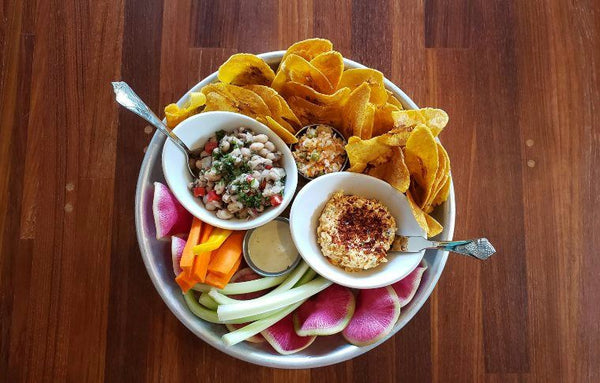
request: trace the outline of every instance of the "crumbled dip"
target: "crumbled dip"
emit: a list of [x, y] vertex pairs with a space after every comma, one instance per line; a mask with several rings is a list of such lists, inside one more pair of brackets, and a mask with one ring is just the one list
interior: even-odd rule
[[319, 125], [307, 129], [305, 133], [299, 139], [298, 143], [295, 144], [292, 153], [297, 164], [298, 170], [304, 175], [310, 178], [314, 178], [324, 174], [341, 171], [347, 157], [344, 147], [344, 140], [340, 137], [336, 135], [332, 128], [326, 125]]
[[282, 204], [285, 178], [286, 174], [281, 164], [282, 155], [265, 134], [256, 134], [248, 128], [241, 127], [229, 132], [219, 131], [207, 141], [199, 158], [192, 162], [198, 176], [189, 186], [195, 197], [201, 198], [207, 210], [214, 211], [219, 219], [248, 219], [258, 215], [270, 206], [277, 206]]
[[346, 195], [341, 191], [335, 193], [326, 204], [319, 218], [319, 225], [317, 229], [317, 240], [321, 248], [323, 255], [327, 257], [331, 263], [348, 271], [358, 271], [373, 268], [387, 261], [386, 256], [394, 240], [397, 227], [395, 220], [387, 208], [377, 200], [353, 195]]

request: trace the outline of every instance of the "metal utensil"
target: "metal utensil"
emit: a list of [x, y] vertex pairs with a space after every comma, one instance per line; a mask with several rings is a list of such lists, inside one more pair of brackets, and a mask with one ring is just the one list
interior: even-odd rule
[[490, 242], [485, 238], [481, 238], [468, 240], [452, 241], [432, 241], [422, 237], [416, 236], [405, 236], [397, 235], [390, 251], [396, 251], [412, 253], [413, 252], [419, 252], [426, 249], [434, 249], [452, 252], [473, 257], [481, 260], [485, 260], [495, 253], [496, 251]]
[[116, 97], [116, 101], [121, 105], [127, 109], [141, 117], [155, 127], [162, 133], [176, 144], [182, 151], [186, 157], [186, 162], [187, 168], [193, 178], [195, 175], [190, 166], [190, 159], [193, 155], [193, 153], [189, 148], [173, 131], [168, 128], [131, 88], [126, 82], [112, 82], [113, 87]]

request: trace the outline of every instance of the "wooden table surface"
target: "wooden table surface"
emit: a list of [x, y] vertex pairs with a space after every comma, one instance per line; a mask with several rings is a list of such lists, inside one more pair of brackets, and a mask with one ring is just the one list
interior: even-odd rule
[[[92, 381], [305, 382], [600, 382], [600, 142], [599, 118], [600, 106], [600, 4], [596, 1], [392, 1], [310, 1], [180, 0], [60, 1], [6, 0], [0, 10], [0, 382]], [[139, 118], [115, 106], [110, 80], [127, 80], [156, 111], [172, 101], [234, 53], [285, 49], [291, 42], [314, 36], [329, 38], [343, 55], [380, 70], [422, 106], [442, 107], [450, 114], [450, 123], [441, 137], [451, 157], [457, 199], [456, 238], [488, 236], [499, 252], [486, 263], [451, 256], [434, 294], [411, 322], [391, 340], [355, 360], [325, 368], [293, 371], [265, 368], [238, 361], [206, 345], [179, 323], [156, 293], [143, 266], [135, 236], [133, 209], [136, 179], [145, 147], [153, 134]]]

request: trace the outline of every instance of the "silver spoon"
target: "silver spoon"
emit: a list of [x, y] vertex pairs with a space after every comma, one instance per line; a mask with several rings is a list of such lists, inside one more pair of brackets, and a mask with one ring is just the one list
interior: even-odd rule
[[468, 240], [450, 241], [432, 241], [419, 236], [405, 236], [397, 235], [395, 240], [392, 246], [391, 251], [409, 252], [407, 253], [419, 252], [426, 249], [434, 249], [448, 251], [473, 257], [481, 260], [485, 260], [495, 253], [496, 251], [490, 242], [485, 238], [481, 238]]
[[113, 88], [116, 96], [116, 100], [119, 104], [141, 117], [155, 127], [168, 138], [172, 140], [182, 151], [186, 157], [187, 168], [193, 178], [196, 177], [190, 166], [190, 159], [193, 155], [193, 153], [185, 143], [159, 119], [156, 115], [142, 100], [131, 88], [126, 82], [112, 82]]

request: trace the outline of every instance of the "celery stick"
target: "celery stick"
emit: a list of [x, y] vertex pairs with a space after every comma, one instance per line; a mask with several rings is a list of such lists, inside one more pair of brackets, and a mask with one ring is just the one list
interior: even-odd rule
[[305, 301], [301, 300], [284, 308], [277, 311], [267, 318], [253, 322], [246, 326], [222, 336], [222, 339], [226, 345], [231, 346], [243, 341], [254, 335], [255, 335], [268, 328], [292, 312]]
[[299, 281], [298, 281], [294, 287], [300, 286], [312, 280], [313, 280], [317, 273], [312, 269], [309, 268]]
[[199, 304], [196, 300], [192, 291], [188, 291], [188, 292], [184, 294], [184, 299], [188, 307], [193, 314], [202, 319], [208, 322], [215, 323], [224, 323], [219, 320], [216, 312], [208, 309]]
[[306, 284], [278, 294], [270, 296], [266, 295], [255, 299], [243, 301], [233, 304], [220, 305], [217, 310], [219, 320], [230, 320], [262, 313], [285, 307], [306, 299], [330, 286], [332, 282], [324, 278], [320, 277]]
[[271, 296], [279, 294], [281, 292], [286, 291], [290, 289], [300, 280], [302, 276], [309, 268], [308, 264], [302, 260], [298, 265], [281, 284], [271, 291], [264, 296]]
[[[287, 276], [272, 277], [266, 277], [250, 281], [229, 283], [222, 289], [217, 289], [218, 293], [229, 295], [249, 293], [264, 290], [278, 285], [284, 281]], [[194, 291], [207, 292], [215, 288], [205, 284], [196, 284], [193, 288]]]
[[[282, 292], [291, 289], [295, 285], [299, 285], [299, 281], [304, 275], [309, 274], [307, 270], [311, 270], [305, 262], [301, 261], [298, 265], [277, 288], [266, 294], [263, 296], [271, 296], [276, 295]], [[242, 300], [238, 300], [225, 296], [222, 290], [212, 288], [209, 292], [210, 297], [219, 304], [232, 304], [242, 302]]]
[[214, 301], [208, 294], [209, 293], [202, 293], [199, 299], [199, 303], [211, 310], [216, 310], [218, 306], [217, 302]]

